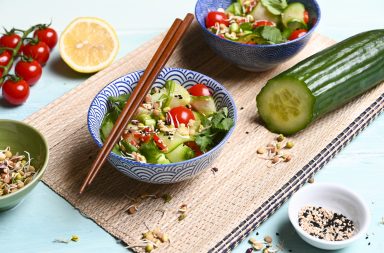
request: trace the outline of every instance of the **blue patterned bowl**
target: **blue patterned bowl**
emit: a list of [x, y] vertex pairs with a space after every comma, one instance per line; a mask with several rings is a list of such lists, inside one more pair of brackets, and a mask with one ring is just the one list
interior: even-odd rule
[[[118, 170], [129, 177], [145, 182], [152, 183], [165, 184], [179, 182], [193, 177], [198, 174], [210, 165], [214, 159], [218, 156], [224, 145], [234, 130], [234, 127], [231, 129], [220, 143], [211, 150], [200, 156], [186, 161], [168, 164], [150, 164], [133, 161], [112, 153], [108, 157], [109, 162]], [[123, 94], [131, 93], [133, 89], [136, 85], [143, 71], [139, 71], [127, 74], [115, 80], [102, 89], [93, 100], [88, 111], [88, 128], [91, 135], [97, 145], [101, 148], [102, 144], [99, 130], [103, 119], [110, 106], [107, 99], [110, 96], [117, 96]], [[185, 69], [173, 68], [164, 68], [159, 75], [153, 86], [156, 87], [161, 87], [165, 85], [166, 80], [176, 80], [185, 87], [190, 87], [197, 83], [203, 83], [210, 88], [214, 98], [217, 108], [227, 107], [229, 112], [229, 116], [236, 122], [237, 117], [235, 104], [231, 96], [225, 88], [217, 82], [209, 77], [199, 73]]]
[[198, 0], [195, 9], [195, 16], [203, 31], [203, 35], [206, 41], [213, 51], [226, 60], [245, 70], [258, 72], [271, 69], [291, 58], [304, 48], [318, 24], [321, 16], [319, 6], [316, 0], [288, 0], [288, 2], [300, 2], [304, 4], [309, 13], [310, 21], [312, 26], [308, 33], [297, 39], [285, 43], [269, 45], [253, 45], [243, 44], [224, 39], [210, 32], [205, 26], [205, 19], [208, 13], [208, 12], [216, 10], [219, 8], [227, 8], [232, 2], [232, 0]]

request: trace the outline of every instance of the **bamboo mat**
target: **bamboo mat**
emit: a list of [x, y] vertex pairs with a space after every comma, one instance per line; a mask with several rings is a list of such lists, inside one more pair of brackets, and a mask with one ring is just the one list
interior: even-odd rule
[[[251, 73], [240, 70], [215, 56], [204, 42], [195, 22], [170, 60], [168, 66], [192, 69], [212, 77], [224, 85], [234, 97], [238, 110], [238, 122], [236, 130], [213, 165], [219, 169], [215, 174], [209, 168], [192, 180], [170, 185], [151, 185], [135, 181], [118, 172], [109, 165], [105, 166], [91, 187], [81, 197], [77, 194], [80, 186], [98, 150], [87, 131], [86, 116], [91, 100], [102, 87], [123, 74], [145, 68], [148, 62], [161, 40], [162, 36], [158, 36], [104, 70], [94, 75], [76, 88], [46, 107], [29, 117], [26, 121], [39, 129], [48, 140], [51, 154], [48, 169], [42, 180], [56, 192], [110, 233], [130, 245], [137, 243], [142, 233], [147, 231], [145, 224], [150, 227], [161, 226], [171, 239], [171, 245], [159, 247], [158, 252], [218, 252], [229, 251], [287, 200], [289, 196], [301, 186], [374, 118], [384, 109], [384, 85], [382, 84], [349, 104], [319, 120], [304, 131], [292, 137], [295, 144], [292, 161], [269, 169], [266, 161], [257, 158], [256, 149], [270, 142], [276, 136], [266, 130], [260, 123], [256, 113], [255, 96], [268, 79], [302, 59], [334, 43], [322, 35], [314, 34], [308, 45], [297, 57], [273, 70], [265, 73]], [[144, 201], [136, 214], [130, 215], [125, 211], [130, 204], [129, 197], [158, 193], [157, 194], [169, 193], [173, 198], [168, 204], [161, 199], [152, 199]], [[182, 221], [177, 221], [177, 209], [183, 203], [188, 204], [188, 216]], [[164, 218], [159, 210], [166, 210]]]

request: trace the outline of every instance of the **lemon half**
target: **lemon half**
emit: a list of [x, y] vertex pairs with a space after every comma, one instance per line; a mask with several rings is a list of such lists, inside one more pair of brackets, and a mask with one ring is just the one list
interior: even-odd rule
[[108, 23], [100, 18], [90, 17], [80, 17], [72, 21], [66, 28], [61, 35], [59, 45], [60, 54], [63, 60], [73, 69], [78, 72], [85, 73], [93, 73], [105, 68], [112, 63], [116, 56], [119, 49], [119, 42], [114, 28]]

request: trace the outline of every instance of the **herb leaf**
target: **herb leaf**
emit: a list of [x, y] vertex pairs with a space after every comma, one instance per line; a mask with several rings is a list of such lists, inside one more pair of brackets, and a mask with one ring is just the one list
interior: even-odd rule
[[287, 1], [285, 0], [261, 0], [262, 5], [267, 8], [267, 10], [271, 13], [275, 15], [280, 15], [287, 6]]
[[206, 152], [213, 143], [212, 135], [211, 137], [210, 134], [210, 130], [206, 129], [208, 130], [203, 131], [201, 134], [197, 135], [195, 141], [198, 146], [199, 146], [201, 151]]
[[253, 27], [253, 26], [252, 24], [248, 22], [245, 22], [240, 25], [240, 29], [242, 29], [244, 31], [252, 31]]
[[279, 29], [275, 27], [268, 26], [264, 26], [260, 29], [260, 33], [261, 37], [270, 42], [274, 44], [283, 42], [283, 37]]

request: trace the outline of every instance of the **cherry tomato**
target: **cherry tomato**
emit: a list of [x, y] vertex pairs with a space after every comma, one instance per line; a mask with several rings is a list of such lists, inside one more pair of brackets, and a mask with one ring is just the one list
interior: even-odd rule
[[195, 141], [189, 141], [191, 142], [186, 142], [185, 145], [189, 147], [194, 151], [195, 155], [195, 157], [202, 155], [203, 153], [200, 149], [200, 148], [196, 143]]
[[170, 110], [167, 114], [168, 119], [169, 118], [176, 128], [178, 128], [180, 124], [185, 124], [186, 126], [189, 122], [190, 119], [195, 120], [194, 114], [193, 114], [192, 110], [189, 109], [184, 106], [178, 106], [180, 107], [175, 107]]
[[[0, 46], [3, 47], [16, 48], [16, 47], [21, 40], [21, 38], [18, 34], [14, 33], [10, 33], [8, 34], [4, 34], [0, 39]], [[10, 50], [8, 51], [11, 53], [13, 53]]]
[[206, 18], [206, 27], [209, 28], [214, 27], [216, 23], [223, 24], [227, 26], [229, 26], [229, 22], [227, 17], [225, 13], [216, 11], [211, 11], [213, 12], [209, 12]]
[[162, 140], [163, 139], [160, 139], [158, 135], [155, 132], [153, 135], [153, 139], [155, 143], [161, 151], [167, 151], [167, 147]]
[[273, 22], [266, 20], [257, 20], [259, 21], [255, 21], [253, 26], [255, 27], [266, 26], [271, 26], [273, 27], [277, 25]]
[[34, 37], [36, 37], [41, 41], [45, 43], [50, 49], [51, 50], [54, 48], [57, 43], [58, 39], [58, 36], [55, 30], [49, 27], [41, 27], [34, 32]]
[[188, 90], [189, 93], [194, 96], [209, 96], [211, 95], [209, 90], [208, 87], [203, 84], [197, 83], [199, 84], [196, 84], [190, 88]]
[[40, 41], [36, 43], [32, 42], [30, 42], [24, 46], [23, 50], [23, 54], [37, 61], [40, 65], [44, 66], [47, 61], [48, 61], [50, 54], [50, 50], [49, 48], [44, 42]]
[[3, 70], [4, 69], [0, 68], [0, 78], [1, 78], [3, 74]]
[[293, 40], [298, 38], [306, 34], [307, 32], [307, 30], [305, 29], [300, 29], [293, 31], [289, 37], [288, 40]]
[[0, 55], [0, 66], [7, 66], [7, 65], [11, 59], [12, 57], [12, 55], [7, 51], [5, 50], [1, 52]]
[[27, 82], [22, 79], [15, 80], [9, 79], [4, 82], [4, 83], [2, 87], [2, 93], [4, 98], [11, 104], [15, 105], [19, 105], [25, 102], [28, 98], [30, 89], [28, 84], [27, 83]]
[[29, 61], [20, 60], [16, 65], [15, 68], [15, 72], [18, 76], [22, 78], [31, 86], [35, 84], [40, 78], [42, 74], [42, 68], [40, 64], [35, 60]]
[[309, 21], [309, 15], [308, 11], [305, 10], [304, 13], [304, 17], [303, 21], [307, 24]]

